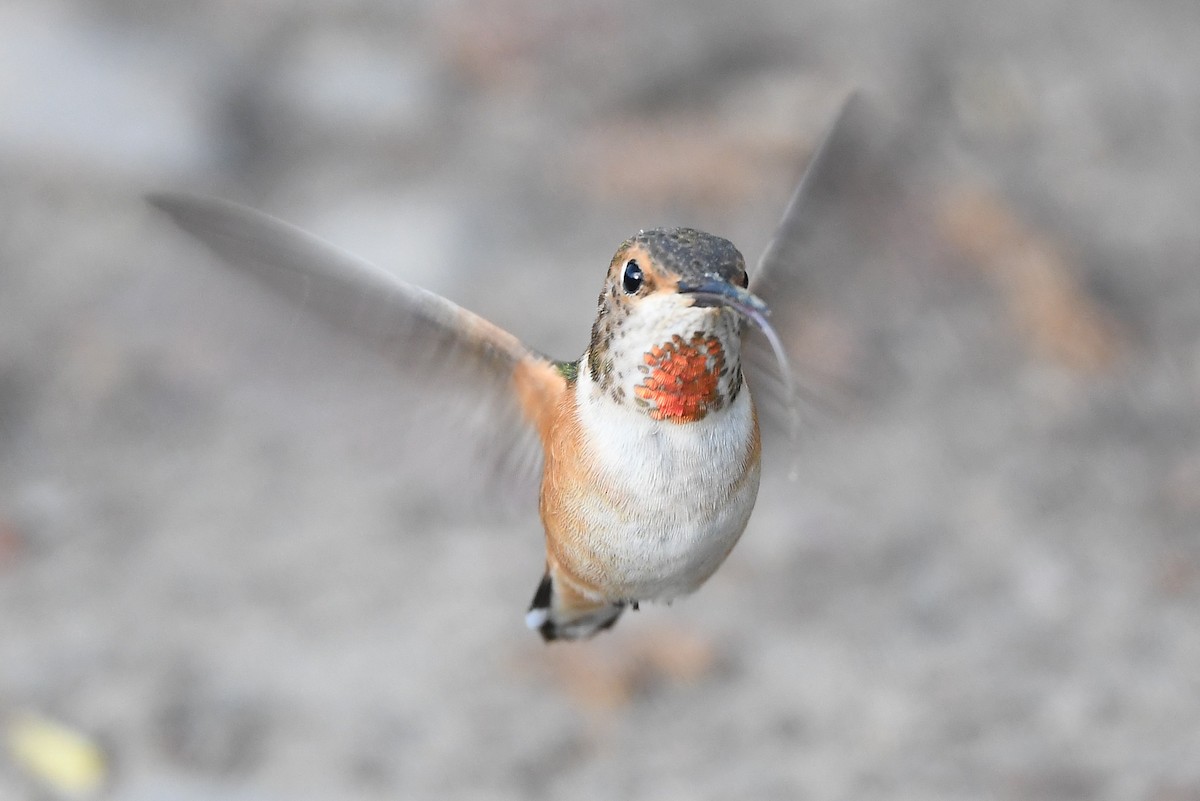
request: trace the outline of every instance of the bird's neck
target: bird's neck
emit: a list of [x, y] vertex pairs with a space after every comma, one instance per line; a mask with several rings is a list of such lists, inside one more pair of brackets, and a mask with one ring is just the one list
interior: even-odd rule
[[602, 314], [593, 330], [592, 340], [582, 366], [588, 380], [579, 388], [594, 396], [595, 401], [613, 403], [657, 420], [680, 424], [695, 422], [732, 404], [742, 389], [739, 324], [732, 316], [698, 319], [696, 325], [677, 327], [678, 333], [659, 331], [641, 331], [625, 322], [606, 320]]

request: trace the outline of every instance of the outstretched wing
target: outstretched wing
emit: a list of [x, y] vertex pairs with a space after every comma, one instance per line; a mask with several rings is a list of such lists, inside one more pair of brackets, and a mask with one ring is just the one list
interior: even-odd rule
[[413, 285], [302, 230], [270, 216], [225, 200], [182, 194], [152, 194], [146, 200], [168, 215], [177, 225], [214, 251], [230, 266], [249, 275], [336, 328], [355, 335], [419, 383], [430, 384], [474, 423], [488, 446], [505, 463], [506, 473], [536, 474], [541, 457], [536, 431], [566, 383], [553, 362], [527, 348], [514, 335], [436, 294]]
[[799, 384], [796, 388], [781, 378], [773, 351], [764, 337], [751, 334], [744, 344], [744, 366], [765, 426], [795, 435], [802, 402], [821, 397], [827, 389], [806, 355], [807, 322], [813, 317], [814, 303], [830, 300], [823, 292], [830, 276], [843, 276], [855, 267], [870, 233], [870, 219], [864, 219], [863, 210], [884, 199], [888, 179], [879, 160], [882, 145], [886, 140], [883, 122], [862, 96], [854, 95], [847, 99], [810, 160], [769, 245], [762, 254], [749, 288], [770, 306], [770, 320], [784, 346]]

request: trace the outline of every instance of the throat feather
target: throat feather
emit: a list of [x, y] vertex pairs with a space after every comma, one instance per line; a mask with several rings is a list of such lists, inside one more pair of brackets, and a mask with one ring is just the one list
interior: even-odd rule
[[[675, 334], [670, 341], [655, 346], [644, 354], [644, 364], [638, 368], [646, 377], [633, 389], [636, 402], [654, 419], [682, 423], [701, 420], [711, 411], [719, 410], [731, 400], [740, 386], [740, 375], [732, 382], [724, 381], [729, 376], [724, 350], [720, 338], [695, 332], [689, 340]], [[729, 398], [721, 392], [725, 383]]]

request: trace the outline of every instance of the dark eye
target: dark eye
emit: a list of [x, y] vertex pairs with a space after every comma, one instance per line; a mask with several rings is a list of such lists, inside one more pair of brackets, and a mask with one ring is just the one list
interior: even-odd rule
[[748, 288], [749, 278], [747, 271], [743, 270], [740, 274], [735, 280], [738, 285], [743, 288]]
[[631, 260], [626, 263], [622, 280], [622, 285], [625, 292], [629, 294], [634, 294], [642, 287], [644, 279], [643, 271], [635, 260]]

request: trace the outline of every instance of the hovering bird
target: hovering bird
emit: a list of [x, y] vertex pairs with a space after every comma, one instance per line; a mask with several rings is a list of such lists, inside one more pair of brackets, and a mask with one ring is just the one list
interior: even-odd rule
[[540, 515], [545, 531], [545, 570], [524, 620], [546, 640], [581, 640], [613, 626], [624, 610], [642, 602], [669, 601], [697, 590], [720, 566], [745, 530], [758, 493], [761, 469], [760, 415], [753, 393], [781, 395], [785, 430], [791, 426], [794, 396], [784, 343], [768, 320], [771, 284], [786, 281], [804, 231], [806, 199], [827, 174], [854, 99], [846, 103], [809, 165], [752, 280], [742, 255], [728, 240], [687, 227], [642, 230], [620, 245], [607, 268], [587, 349], [576, 361], [557, 361], [529, 349], [512, 334], [440, 296], [407, 283], [277, 219], [226, 201], [182, 194], [154, 194], [147, 200], [225, 260], [340, 325], [364, 332], [408, 365], [414, 355], [456, 370], [494, 407], [488, 423], [515, 442], [523, 433], [535, 432], [541, 451]]

